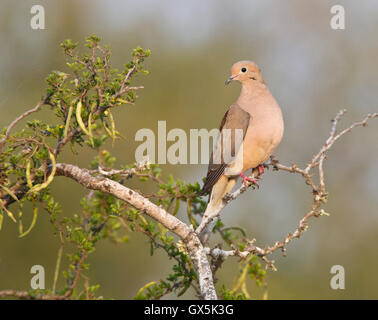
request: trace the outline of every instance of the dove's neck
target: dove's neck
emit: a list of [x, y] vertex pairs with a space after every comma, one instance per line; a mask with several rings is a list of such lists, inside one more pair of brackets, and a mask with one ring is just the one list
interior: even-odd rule
[[269, 90], [265, 84], [266, 83], [256, 82], [258, 81], [255, 81], [251, 82], [243, 83], [240, 95], [237, 101], [237, 103], [241, 106], [243, 106], [250, 105], [251, 101], [255, 101], [265, 96], [265, 97], [271, 95]]

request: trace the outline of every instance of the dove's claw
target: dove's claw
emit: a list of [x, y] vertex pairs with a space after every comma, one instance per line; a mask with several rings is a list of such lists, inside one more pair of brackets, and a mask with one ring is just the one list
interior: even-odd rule
[[240, 173], [241, 178], [242, 176], [244, 186], [246, 187], [248, 182], [252, 182], [255, 186], [259, 187], [259, 185], [257, 181], [257, 180], [250, 178], [245, 175], [243, 174], [245, 173]]

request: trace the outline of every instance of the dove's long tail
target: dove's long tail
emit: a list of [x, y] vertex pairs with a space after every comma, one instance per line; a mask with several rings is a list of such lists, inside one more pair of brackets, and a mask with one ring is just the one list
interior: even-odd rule
[[[235, 185], [237, 179], [233, 178], [229, 178], [223, 175], [217, 182], [213, 187], [210, 195], [208, 204], [204, 214], [204, 218], [209, 215], [221, 205], [223, 199], [226, 194], [230, 192]], [[200, 237], [202, 244], [206, 243], [210, 235], [213, 228], [217, 221], [216, 218], [209, 223], [205, 229], [201, 232]]]

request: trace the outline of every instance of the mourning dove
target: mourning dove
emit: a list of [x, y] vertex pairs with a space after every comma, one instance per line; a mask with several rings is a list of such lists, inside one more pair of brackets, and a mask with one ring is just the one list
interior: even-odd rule
[[[257, 182], [243, 175], [246, 170], [256, 168], [261, 175], [264, 170], [263, 163], [269, 158], [282, 139], [284, 126], [281, 109], [265, 84], [259, 68], [253, 61], [239, 61], [232, 66], [231, 75], [226, 82], [226, 86], [232, 81], [239, 81], [242, 85], [240, 96], [234, 104], [228, 109], [223, 118], [220, 127], [220, 137], [217, 141], [213, 152], [211, 156], [206, 179], [200, 194], [210, 193], [209, 200], [204, 216], [206, 216], [220, 205], [224, 197], [234, 186], [239, 176], [243, 177], [243, 182], [251, 181]], [[231, 157], [229, 162], [223, 154], [226, 143], [231, 144]], [[219, 162], [214, 161], [216, 152], [219, 160], [219, 151], [222, 155]], [[239, 135], [241, 143], [237, 144], [237, 131]], [[223, 135], [227, 131], [231, 131], [231, 135]]]

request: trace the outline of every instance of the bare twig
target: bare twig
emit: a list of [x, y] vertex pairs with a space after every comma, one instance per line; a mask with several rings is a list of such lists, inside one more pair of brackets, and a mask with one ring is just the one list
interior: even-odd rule
[[46, 98], [40, 101], [39, 101], [37, 105], [31, 109], [25, 112], [18, 117], [10, 123], [10, 124], [7, 128], [5, 135], [1, 141], [0, 142], [0, 151], [3, 146], [5, 142], [9, 137], [11, 131], [17, 124], [18, 123], [26, 117], [33, 113], [38, 112], [41, 106], [47, 103], [50, 97], [51, 96], [47, 96]]
[[[368, 114], [362, 121], [355, 122], [337, 134], [337, 125], [342, 116], [345, 114], [346, 110], [340, 110], [332, 121], [332, 125], [329, 137], [323, 145], [320, 150], [312, 159], [304, 169], [293, 163], [289, 166], [281, 165], [273, 156], [266, 166], [272, 166], [275, 171], [279, 170], [299, 174], [304, 178], [306, 184], [310, 186], [313, 199], [313, 203], [310, 211], [305, 214], [303, 218], [299, 221], [297, 228], [286, 236], [281, 241], [277, 241], [271, 246], [266, 246], [262, 248], [254, 245], [255, 240], [249, 241], [244, 251], [239, 251], [238, 249], [228, 250], [205, 248], [207, 254], [214, 258], [221, 257], [224, 259], [231, 256], [235, 256], [244, 259], [250, 254], [254, 254], [260, 256], [270, 267], [275, 268], [273, 262], [266, 259], [266, 256], [280, 249], [285, 256], [286, 250], [285, 246], [295, 239], [300, 237], [308, 228], [308, 222], [311, 217], [318, 217], [324, 215], [330, 215], [321, 208], [322, 204], [326, 203], [328, 194], [325, 189], [324, 172], [324, 162], [326, 158], [326, 154], [337, 140], [357, 126], [366, 126], [369, 120], [378, 117], [378, 113]], [[230, 195], [226, 196], [221, 206], [207, 217], [203, 219], [199, 228], [195, 232], [201, 231], [213, 219], [219, 216], [220, 212], [227, 203], [237, 198], [237, 197], [247, 189], [243, 186]], [[313, 178], [315, 173], [317, 173], [319, 183], [315, 183]], [[318, 168], [317, 172], [313, 173], [310, 171], [315, 168]]]
[[[218, 207], [207, 215], [206, 216], [204, 215], [200, 224], [196, 229], [196, 233], [199, 234], [212, 222], [218, 218], [219, 218], [220, 214], [220, 213], [228, 203], [235, 199], [245, 192], [248, 188], [249, 187], [255, 185], [251, 182], [249, 182], [245, 185], [243, 185], [231, 194], [226, 194], [221, 203]], [[249, 178], [254, 179], [258, 178], [256, 171], [253, 171]]]

